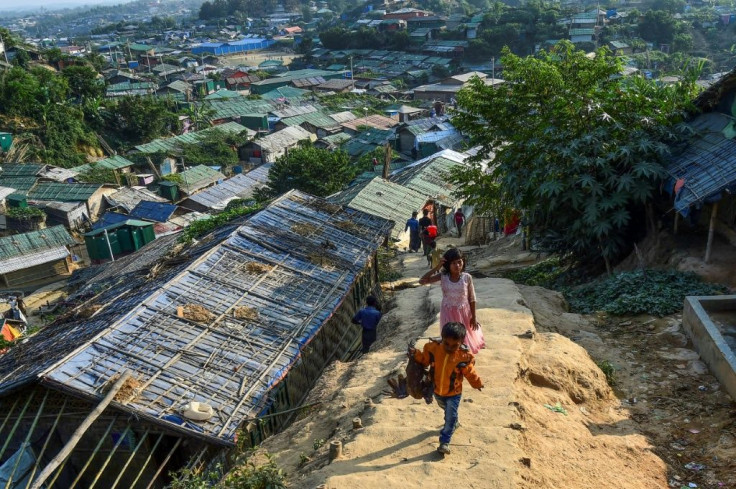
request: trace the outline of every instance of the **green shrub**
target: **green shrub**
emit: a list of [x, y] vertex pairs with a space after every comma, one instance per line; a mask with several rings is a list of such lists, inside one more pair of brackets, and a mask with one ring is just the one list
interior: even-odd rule
[[601, 311], [613, 315], [633, 315], [646, 313], [660, 317], [681, 311], [685, 296], [698, 296], [722, 294], [728, 290], [723, 285], [703, 283], [695, 274], [670, 270], [647, 270], [621, 273], [566, 290], [565, 295], [573, 312], [587, 314]]
[[190, 243], [192, 240], [205, 235], [230, 221], [239, 217], [251, 214], [260, 209], [260, 205], [254, 204], [249, 206], [239, 206], [241, 205], [228, 206], [225, 211], [205, 219], [198, 220], [191, 223], [181, 234], [179, 238], [179, 242]]
[[612, 387], [616, 385], [616, 369], [614, 365], [608, 360], [601, 361], [603, 362], [598, 362], [597, 365], [604, 374], [606, 378], [607, 384]]
[[393, 261], [396, 256], [396, 248], [390, 248], [380, 247], [377, 252], [378, 272], [379, 282], [388, 282], [400, 279], [402, 276], [400, 269], [396, 267]]
[[244, 465], [234, 470], [225, 478], [223, 487], [230, 489], [286, 489], [286, 473], [276, 465], [270, 454], [266, 454], [267, 462], [258, 466], [250, 457]]
[[9, 207], [6, 212], [7, 217], [22, 220], [27, 220], [44, 217], [45, 215], [44, 211], [38, 208], [34, 207]]
[[565, 268], [561, 266], [559, 257], [552, 257], [531, 266], [507, 272], [504, 276], [518, 283], [534, 286], [543, 286], [548, 287], [554, 284], [556, 280], [563, 272]]

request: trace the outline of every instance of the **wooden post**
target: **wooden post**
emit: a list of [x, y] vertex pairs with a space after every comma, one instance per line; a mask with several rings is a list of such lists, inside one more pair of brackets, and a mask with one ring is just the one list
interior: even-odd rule
[[330, 442], [329, 451], [329, 460], [332, 461], [338, 458], [342, 455], [342, 442], [338, 440], [334, 440]]
[[31, 487], [31, 489], [40, 489], [48, 478], [54, 471], [72, 452], [84, 434], [110, 403], [131, 375], [130, 371], [125, 371], [115, 383], [97, 407], [93, 410], [76, 430], [67, 443], [62, 449], [41, 472]]
[[710, 261], [712, 250], [712, 246], [714, 235], [715, 226], [718, 207], [718, 202], [715, 202], [712, 207], [710, 219], [707, 244], [704, 263], [708, 264]]
[[388, 180], [390, 171], [390, 165], [392, 158], [392, 150], [390, 142], [387, 142], [385, 146], [384, 164], [383, 169], [383, 173], [382, 175], [383, 179]]
[[677, 228], [679, 227], [680, 221], [680, 213], [676, 211], [675, 212], [675, 225], [672, 234], [677, 234]]

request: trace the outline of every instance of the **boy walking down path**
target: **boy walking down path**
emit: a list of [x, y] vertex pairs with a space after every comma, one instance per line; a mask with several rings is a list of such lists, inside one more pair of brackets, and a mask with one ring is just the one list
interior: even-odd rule
[[450, 454], [450, 442], [453, 434], [458, 424], [458, 410], [462, 395], [462, 388], [463, 378], [466, 378], [472, 387], [480, 391], [483, 387], [483, 383], [474, 368], [475, 361], [474, 357], [463, 344], [466, 333], [465, 324], [450, 322], [443, 326], [441, 339], [431, 339], [424, 347], [422, 352], [410, 347], [409, 355], [422, 365], [430, 368], [430, 376], [434, 383], [434, 396], [439, 406], [444, 412], [444, 426], [440, 431], [438, 452], [445, 454]]
[[365, 354], [369, 352], [371, 345], [377, 340], [377, 326], [380, 321], [382, 316], [377, 300], [374, 296], [370, 295], [366, 297], [366, 306], [358, 311], [352, 319], [352, 324], [360, 324], [362, 327], [362, 353]]

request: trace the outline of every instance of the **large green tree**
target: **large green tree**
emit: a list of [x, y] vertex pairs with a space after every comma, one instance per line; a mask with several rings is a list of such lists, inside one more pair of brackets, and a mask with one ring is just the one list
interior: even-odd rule
[[505, 51], [502, 59], [505, 83], [493, 88], [476, 78], [457, 95], [459, 110], [453, 124], [472, 137], [474, 143], [482, 146], [478, 159], [493, 159], [488, 169], [479, 161], [452, 174], [451, 179], [464, 186], [463, 195], [483, 210], [523, 209], [533, 235], [544, 247], [563, 253], [573, 253], [578, 262], [596, 262], [608, 265], [632, 244], [633, 230], [639, 227], [659, 178], [663, 175], [663, 159], [668, 153], [668, 143], [676, 140], [686, 105], [694, 93], [694, 83], [690, 81], [668, 86], [659, 86], [640, 77], [624, 78], [620, 76], [621, 63], [606, 50], [599, 50], [593, 59], [567, 42], [562, 42], [553, 52], [522, 58]]
[[331, 151], [309, 146], [289, 150], [287, 154], [277, 159], [270, 171], [267, 194], [271, 196], [276, 196], [293, 189], [300, 190], [316, 196], [326, 196], [341, 190], [356, 176], [356, 168], [351, 165], [349, 155], [343, 151]]

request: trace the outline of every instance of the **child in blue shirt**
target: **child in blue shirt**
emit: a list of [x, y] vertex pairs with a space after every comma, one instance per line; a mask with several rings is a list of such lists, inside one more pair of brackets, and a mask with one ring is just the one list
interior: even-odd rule
[[374, 296], [370, 295], [366, 299], [366, 306], [358, 311], [352, 319], [352, 324], [359, 324], [363, 327], [362, 338], [362, 353], [368, 353], [371, 345], [376, 341], [377, 335], [377, 326], [382, 316], [377, 300]]

